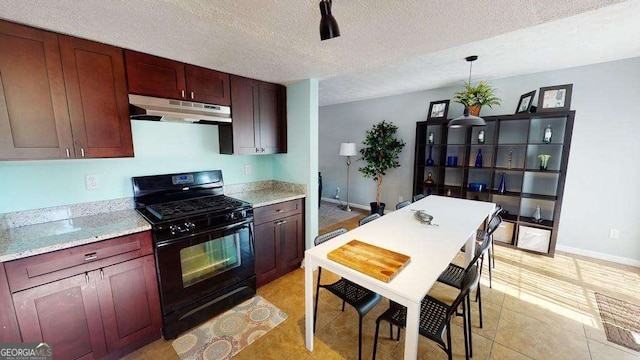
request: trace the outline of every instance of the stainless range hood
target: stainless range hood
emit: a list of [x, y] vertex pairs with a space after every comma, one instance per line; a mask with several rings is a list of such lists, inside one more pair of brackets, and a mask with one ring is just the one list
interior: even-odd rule
[[129, 99], [131, 115], [132, 120], [170, 121], [175, 122], [200, 123], [210, 124], [231, 123], [231, 107], [209, 104], [178, 100], [160, 98], [129, 94]]

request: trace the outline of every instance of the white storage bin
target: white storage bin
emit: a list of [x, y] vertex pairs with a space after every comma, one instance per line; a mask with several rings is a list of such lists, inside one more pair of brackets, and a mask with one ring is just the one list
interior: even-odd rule
[[503, 221], [500, 225], [495, 231], [493, 235], [494, 241], [498, 241], [510, 244], [514, 243], [513, 242], [513, 237], [515, 225], [514, 223]]
[[551, 232], [550, 230], [543, 229], [524, 226], [519, 226], [518, 238], [517, 247], [544, 253], [548, 253], [550, 240]]

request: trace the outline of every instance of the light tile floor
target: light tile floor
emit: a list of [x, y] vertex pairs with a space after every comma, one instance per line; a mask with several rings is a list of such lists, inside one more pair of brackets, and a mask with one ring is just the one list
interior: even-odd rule
[[[484, 326], [480, 330], [477, 315], [477, 304], [472, 302], [473, 322], [473, 359], [591, 359], [595, 360], [630, 359], [640, 360], [639, 353], [607, 341], [593, 294], [597, 292], [640, 304], [640, 269], [559, 252], [554, 259], [496, 245], [496, 266], [493, 270], [493, 284], [490, 290], [486, 261], [482, 281], [482, 290]], [[349, 306], [341, 313], [341, 301], [325, 291], [321, 292], [314, 352], [310, 353], [304, 348], [304, 271], [299, 269], [259, 289], [258, 293], [287, 313], [290, 318], [238, 354], [234, 359], [357, 359], [357, 313]], [[159, 340], [125, 357], [129, 359], [178, 359], [169, 341]], [[388, 301], [384, 300], [365, 317], [363, 332], [363, 359], [371, 359], [376, 317], [388, 307]], [[382, 326], [377, 359], [402, 359], [404, 343], [402, 335], [400, 342], [388, 339], [388, 326]], [[419, 359], [446, 359], [446, 354], [434, 343], [421, 337], [419, 344]], [[452, 327], [454, 358], [464, 359], [461, 319], [457, 318]], [[456, 295], [456, 290], [437, 283], [429, 294], [450, 302]], [[323, 282], [331, 280], [334, 275], [323, 272]], [[463, 261], [460, 255], [455, 262]], [[350, 222], [357, 223], [357, 217]]]

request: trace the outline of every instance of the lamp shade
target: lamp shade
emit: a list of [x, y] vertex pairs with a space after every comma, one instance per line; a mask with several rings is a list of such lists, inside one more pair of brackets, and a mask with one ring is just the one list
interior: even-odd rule
[[321, 0], [319, 4], [321, 13], [320, 30], [321, 40], [325, 40], [340, 36], [340, 31], [337, 23], [335, 19], [331, 13], [331, 0]]
[[485, 120], [479, 117], [470, 114], [469, 109], [465, 108], [463, 116], [458, 117], [448, 122], [448, 128], [462, 128], [466, 127], [485, 126], [486, 124]]
[[357, 154], [356, 148], [356, 144], [354, 143], [341, 143], [339, 155], [344, 156], [353, 156]]

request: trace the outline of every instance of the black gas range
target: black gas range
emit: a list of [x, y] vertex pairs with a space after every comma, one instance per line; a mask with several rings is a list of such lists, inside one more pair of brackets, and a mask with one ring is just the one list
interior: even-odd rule
[[177, 337], [180, 333], [253, 296], [256, 292], [254, 259], [253, 210], [251, 204], [224, 195], [222, 174], [220, 170], [137, 177], [132, 178], [136, 209], [152, 226], [152, 230], [164, 322], [164, 336], [168, 339]]

